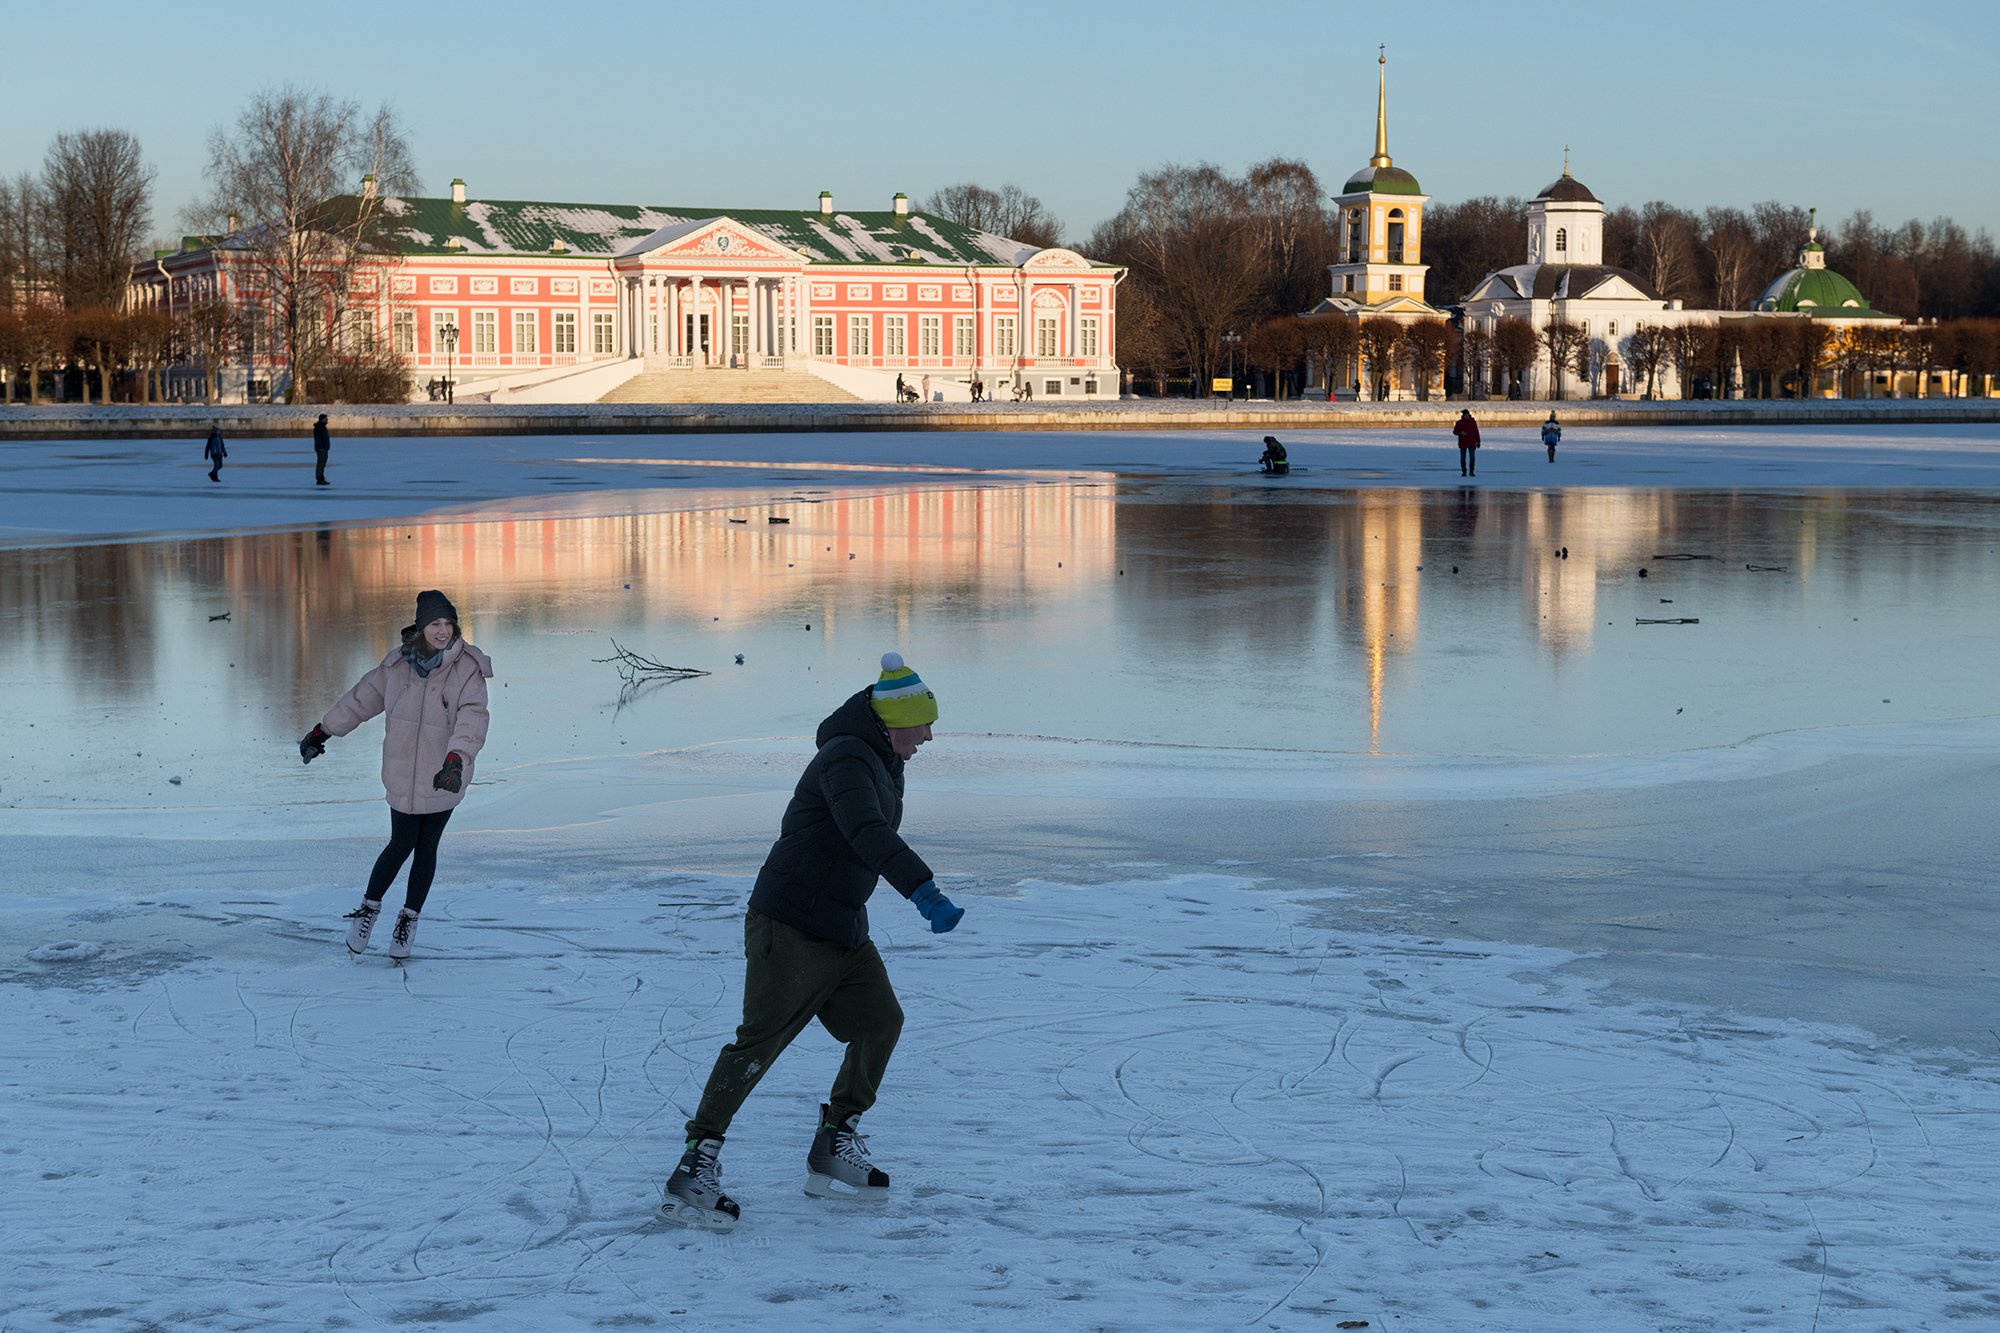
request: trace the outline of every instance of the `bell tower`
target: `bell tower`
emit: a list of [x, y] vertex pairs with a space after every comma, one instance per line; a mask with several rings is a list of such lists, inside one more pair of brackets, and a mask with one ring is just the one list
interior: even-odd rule
[[1378, 49], [1378, 96], [1374, 148], [1368, 166], [1351, 176], [1333, 202], [1336, 213], [1337, 260], [1329, 269], [1332, 299], [1372, 307], [1400, 300], [1428, 309], [1424, 282], [1428, 266], [1422, 263], [1422, 208], [1428, 201], [1412, 173], [1395, 166], [1388, 149], [1386, 98], [1386, 47]]

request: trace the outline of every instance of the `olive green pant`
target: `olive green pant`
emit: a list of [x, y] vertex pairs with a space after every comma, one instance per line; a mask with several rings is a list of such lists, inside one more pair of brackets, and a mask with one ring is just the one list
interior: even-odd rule
[[750, 909], [744, 924], [746, 967], [743, 1020], [732, 1043], [721, 1049], [694, 1116], [686, 1125], [688, 1140], [724, 1138], [736, 1112], [780, 1054], [815, 1017], [846, 1050], [828, 1102], [834, 1124], [867, 1111], [876, 1101], [879, 1085], [901, 1031], [904, 1016], [879, 953], [871, 941], [853, 949], [812, 937]]

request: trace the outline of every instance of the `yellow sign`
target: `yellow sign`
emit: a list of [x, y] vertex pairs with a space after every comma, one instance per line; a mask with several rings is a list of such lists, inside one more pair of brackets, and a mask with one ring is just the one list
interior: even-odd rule
[[1229, 392], [1233, 389], [1233, 379], [1229, 377], [1214, 377], [1211, 383], [1212, 392], [1224, 393]]

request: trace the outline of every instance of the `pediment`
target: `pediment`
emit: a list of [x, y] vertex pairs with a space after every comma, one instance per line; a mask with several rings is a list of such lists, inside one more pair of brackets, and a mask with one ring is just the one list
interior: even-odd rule
[[808, 257], [727, 216], [681, 222], [659, 230], [632, 245], [620, 257], [669, 262], [698, 261], [704, 265], [785, 262], [806, 263]]
[[1490, 300], [1510, 300], [1517, 299], [1523, 294], [1509, 277], [1502, 273], [1495, 273], [1482, 280], [1464, 300], [1468, 302]]
[[1023, 263], [1022, 268], [1049, 268], [1086, 269], [1091, 266], [1089, 261], [1075, 252], [1058, 246], [1037, 251]]
[[1592, 300], [1628, 300], [1652, 303], [1651, 297], [1620, 277], [1612, 275], [1581, 293], [1571, 292], [1568, 299], [1586, 298]]

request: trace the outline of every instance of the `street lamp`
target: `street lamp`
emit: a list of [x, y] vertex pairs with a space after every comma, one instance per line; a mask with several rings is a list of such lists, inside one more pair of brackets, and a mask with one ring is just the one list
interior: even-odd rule
[[444, 342], [447, 355], [447, 372], [444, 382], [444, 393], [447, 404], [453, 403], [453, 374], [455, 350], [459, 335], [459, 330], [455, 323], [448, 321], [438, 329], [438, 333]]
[[1233, 401], [1235, 397], [1235, 375], [1234, 371], [1236, 351], [1237, 346], [1242, 342], [1241, 336], [1232, 330], [1221, 335], [1227, 347], [1229, 371], [1229, 397]]

